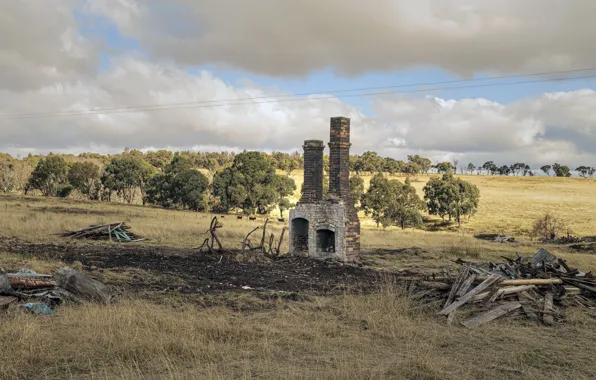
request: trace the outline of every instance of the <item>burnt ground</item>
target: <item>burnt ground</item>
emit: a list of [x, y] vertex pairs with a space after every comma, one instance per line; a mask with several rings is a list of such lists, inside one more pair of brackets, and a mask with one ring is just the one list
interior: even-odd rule
[[278, 258], [270, 258], [257, 254], [238, 251], [226, 251], [222, 253], [201, 253], [193, 249], [132, 243], [128, 244], [94, 244], [66, 241], [62, 243], [34, 243], [15, 238], [0, 238], [0, 251], [43, 259], [59, 260], [69, 264], [80, 262], [85, 270], [122, 292], [151, 293], [177, 292], [183, 294], [197, 294], [201, 295], [233, 291], [242, 292], [272, 292], [299, 295], [325, 295], [349, 292], [368, 292], [377, 289], [382, 280], [379, 272], [356, 265], [329, 260], [319, 260], [302, 257], [282, 256]]

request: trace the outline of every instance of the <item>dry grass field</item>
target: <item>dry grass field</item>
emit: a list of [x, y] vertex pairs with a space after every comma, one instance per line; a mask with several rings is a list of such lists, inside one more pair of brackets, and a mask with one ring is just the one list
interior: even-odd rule
[[[154, 293], [149, 298], [140, 293], [122, 294], [111, 306], [89, 305], [59, 308], [51, 318], [20, 314], [0, 317], [0, 379], [426, 379], [591, 379], [596, 371], [592, 347], [596, 337], [596, 311], [569, 309], [566, 323], [553, 327], [538, 326], [526, 320], [502, 319], [473, 330], [448, 325], [430, 310], [418, 308], [400, 289], [387, 281], [371, 294], [312, 295], [301, 301], [276, 297], [266, 302], [249, 292], [218, 295], [217, 304], [207, 306], [183, 295]], [[407, 269], [428, 273], [446, 266], [456, 267], [452, 260], [458, 257], [476, 260], [498, 260], [501, 255], [532, 254], [540, 246], [524, 237], [534, 219], [550, 209], [568, 221], [578, 235], [595, 235], [596, 201], [592, 196], [595, 180], [517, 177], [464, 176], [480, 188], [481, 198], [479, 213], [459, 231], [376, 230], [370, 221], [363, 221], [363, 264], [383, 270]], [[143, 207], [9, 195], [0, 197], [0, 237], [16, 237], [20, 240], [73, 250], [76, 246], [53, 234], [69, 229], [75, 229], [102, 222], [126, 221], [135, 233], [149, 239], [141, 246], [192, 248], [202, 243], [211, 215]], [[12, 270], [25, 266], [41, 272], [52, 271], [63, 264], [59, 259], [0, 251], [0, 267]], [[224, 217], [220, 234], [226, 247], [237, 248], [245, 234], [263, 221], [238, 220], [231, 215]], [[576, 253], [563, 246], [548, 246], [548, 250], [567, 259], [569, 263], [586, 271], [596, 271], [596, 254]], [[114, 272], [73, 264], [100, 278], [117, 280], [133, 274], [146, 277], [157, 274], [135, 268]], [[516, 233], [523, 241], [513, 244], [500, 244], [474, 239], [473, 233]], [[412, 183], [420, 192], [428, 177], [422, 176]], [[274, 221], [270, 228], [277, 236], [285, 224]], [[294, 173], [299, 189], [301, 173]], [[100, 247], [110, 243], [94, 243]]]

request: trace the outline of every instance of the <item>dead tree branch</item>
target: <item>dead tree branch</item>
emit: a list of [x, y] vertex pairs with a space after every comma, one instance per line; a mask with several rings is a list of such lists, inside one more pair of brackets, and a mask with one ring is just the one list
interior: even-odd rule
[[223, 246], [219, 238], [216, 233], [218, 229], [223, 227], [223, 225], [219, 224], [217, 217], [213, 217], [208, 230], [203, 233], [210, 233], [210, 237], [206, 238], [203, 243], [198, 249], [199, 251], [206, 250], [211, 253], [214, 251], [214, 244], [216, 243], [218, 247], [216, 251], [220, 252], [223, 250]]

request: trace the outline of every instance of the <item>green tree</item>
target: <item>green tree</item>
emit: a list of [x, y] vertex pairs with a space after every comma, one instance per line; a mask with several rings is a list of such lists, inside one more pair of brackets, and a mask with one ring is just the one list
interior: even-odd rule
[[437, 164], [435, 166], [437, 173], [454, 173], [455, 167], [449, 162], [441, 162]]
[[487, 161], [480, 167], [484, 170], [488, 173], [488, 174], [493, 175], [498, 171], [498, 168], [496, 164], [495, 165], [493, 161]]
[[383, 169], [383, 158], [379, 157], [377, 153], [370, 151], [366, 151], [360, 157], [358, 161], [358, 168], [357, 173], [362, 172], [375, 173]]
[[283, 198], [279, 201], [278, 206], [278, 207], [280, 211], [280, 215], [283, 219], [284, 215], [284, 213], [287, 209], [288, 210], [294, 206], [294, 204], [292, 204], [288, 198]]
[[101, 180], [102, 183], [107, 192], [107, 197], [110, 201], [113, 193], [115, 193], [129, 204], [134, 202], [138, 190], [140, 190], [143, 203], [145, 203], [147, 186], [153, 173], [153, 169], [151, 165], [136, 155], [129, 154], [119, 158], [113, 158], [105, 168]]
[[420, 173], [422, 169], [421, 169], [420, 165], [414, 162], [407, 162], [409, 163], [405, 163], [402, 169], [402, 173], [409, 175], [416, 175]]
[[173, 205], [170, 193], [170, 184], [167, 180], [167, 175], [163, 173], [157, 173], [149, 179], [147, 187], [145, 203], [157, 205], [168, 208]]
[[571, 175], [570, 169], [569, 167], [565, 165], [561, 165], [557, 163], [554, 163], [552, 167], [556, 177], [570, 177]]
[[283, 217], [283, 212], [288, 209], [292, 207], [292, 205], [287, 197], [293, 194], [296, 189], [296, 185], [294, 180], [288, 176], [282, 176], [276, 175], [274, 178], [274, 185], [277, 197], [277, 204], [280, 211], [281, 216]]
[[349, 158], [349, 164], [350, 170], [351, 172], [355, 172], [358, 176], [360, 174], [359, 155], [350, 155]]
[[453, 217], [460, 227], [464, 216], [471, 216], [477, 209], [480, 195], [478, 189], [475, 185], [456, 177], [449, 173], [445, 173], [441, 178], [435, 177], [428, 181], [424, 188], [424, 199], [427, 203], [427, 208], [430, 215], [438, 215], [444, 220], [445, 216], [449, 217], [450, 222]]
[[430, 159], [416, 155], [408, 155], [407, 157], [408, 161], [417, 164], [420, 169], [421, 172], [426, 173], [432, 168], [432, 162]]
[[417, 194], [415, 188], [410, 185], [409, 180], [404, 184], [395, 179], [390, 180], [380, 173], [372, 177], [368, 191], [362, 197], [361, 205], [366, 214], [371, 216], [377, 224], [377, 228], [381, 224], [385, 227], [392, 225], [397, 225], [402, 228], [419, 226], [422, 222], [422, 217], [420, 213], [424, 208], [424, 203]]
[[504, 165], [500, 167], [499, 166], [498, 171], [499, 175], [503, 175], [507, 176], [511, 173], [511, 169], [509, 166], [505, 165]]
[[382, 173], [376, 173], [371, 179], [369, 187], [365, 194], [362, 195], [361, 200], [361, 207], [367, 216], [370, 215], [375, 222], [378, 228], [381, 223], [384, 219], [387, 208], [391, 190], [389, 182]]
[[151, 204], [155, 204], [168, 208], [173, 207], [195, 211], [205, 211], [208, 207], [208, 202], [206, 198], [206, 191], [209, 186], [209, 179], [202, 173], [194, 168], [194, 161], [187, 155], [176, 154], [163, 172], [155, 175], [150, 179], [147, 187], [146, 202]]
[[286, 182], [282, 182], [281, 177], [275, 173], [275, 166], [263, 153], [252, 151], [241, 153], [235, 156], [232, 165], [216, 173], [213, 182], [213, 195], [219, 198], [222, 209], [227, 210], [240, 207], [247, 214], [256, 212], [263, 214], [269, 212], [274, 205], [278, 204], [280, 197], [279, 188], [286, 188], [287, 183], [294, 183], [293, 179], [284, 176]]
[[357, 175], [353, 175], [355, 176], [350, 176], [349, 180], [350, 192], [351, 198], [354, 203], [357, 209], [361, 201], [362, 196], [364, 193], [365, 188], [364, 187], [364, 182], [363, 178]]
[[390, 175], [394, 175], [402, 171], [403, 169], [403, 165], [400, 165], [400, 161], [398, 161], [392, 158], [385, 158], [384, 161], [383, 167], [383, 171], [389, 174]]
[[550, 171], [552, 167], [551, 165], [545, 165], [540, 168], [543, 172], [549, 176], [550, 176]]
[[0, 191], [7, 193], [13, 191], [17, 186], [17, 178], [16, 161], [13, 157], [8, 154], [4, 153], [0, 153]]
[[209, 184], [209, 180], [204, 174], [197, 170], [189, 169], [176, 174], [171, 181], [169, 189], [169, 194], [172, 204], [179, 208], [192, 210], [193, 211], [203, 211], [207, 209], [205, 194]]
[[582, 166], [577, 167], [575, 170], [581, 178], [587, 178], [588, 174], [588, 167], [582, 165]]
[[59, 188], [67, 183], [68, 165], [64, 158], [56, 155], [51, 154], [46, 157], [39, 160], [37, 165], [31, 174], [28, 184], [28, 188], [40, 190], [44, 196], [57, 196]]
[[89, 199], [98, 199], [100, 187], [100, 170], [99, 166], [91, 162], [78, 162], [73, 164], [68, 173], [68, 181], [72, 186], [75, 189], [79, 191]]
[[395, 195], [395, 200], [391, 202], [386, 214], [387, 218], [394, 224], [402, 228], [402, 230], [408, 227], [416, 228], [423, 225], [422, 215], [421, 212], [425, 210], [425, 203], [418, 195], [415, 188], [411, 185], [407, 177], [405, 184], [395, 185], [395, 187], [399, 189]]
[[146, 153], [146, 158], [147, 162], [160, 171], [163, 172], [168, 165], [173, 159], [173, 152], [166, 150], [159, 150], [157, 151], [150, 151]]
[[467, 171], [470, 175], [473, 174], [474, 170], [476, 170], [476, 166], [472, 163], [470, 162], [467, 166]]

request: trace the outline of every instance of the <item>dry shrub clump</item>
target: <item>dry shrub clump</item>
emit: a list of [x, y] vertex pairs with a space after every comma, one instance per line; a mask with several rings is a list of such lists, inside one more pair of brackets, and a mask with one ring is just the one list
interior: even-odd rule
[[550, 212], [548, 212], [536, 220], [530, 234], [532, 238], [538, 237], [545, 240], [550, 239], [555, 239], [559, 234], [570, 231], [570, 229], [565, 221]]

